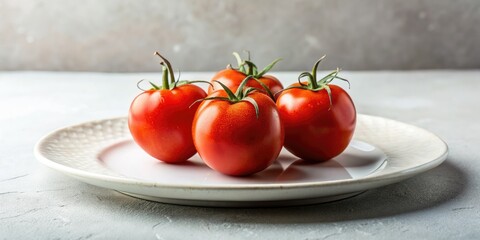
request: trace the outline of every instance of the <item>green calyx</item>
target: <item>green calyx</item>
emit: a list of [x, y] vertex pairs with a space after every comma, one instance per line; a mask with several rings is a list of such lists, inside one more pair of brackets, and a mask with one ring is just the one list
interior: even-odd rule
[[[259, 89], [251, 87], [246, 87], [247, 82], [250, 80], [255, 79], [251, 76], [247, 76], [241, 83], [235, 93], [224, 84], [222, 82], [214, 80], [223, 88], [223, 89], [226, 93], [228, 97], [208, 97], [201, 100], [218, 100], [227, 101], [233, 104], [240, 102], [248, 102], [252, 104], [254, 106], [257, 120], [259, 117], [259, 108], [258, 104], [255, 99], [254, 99], [248, 95]], [[263, 86], [266, 91], [270, 92], [271, 95], [271, 93], [268, 88], [264, 84]]]
[[[338, 74], [342, 70], [338, 68], [320, 79], [317, 79], [317, 70], [320, 63], [327, 55], [324, 55], [315, 63], [313, 67], [311, 72], [303, 72], [299, 75], [298, 80], [299, 86], [294, 86], [286, 88], [283, 91], [294, 88], [304, 89], [305, 90], [315, 91], [325, 90], [328, 95], [330, 103], [330, 108], [333, 104], [332, 102], [331, 91], [329, 85], [334, 79], [338, 79], [347, 82], [350, 89], [350, 82], [346, 79], [339, 77]], [[304, 82], [300, 81], [306, 77], [307, 79], [307, 84], [303, 83]]]
[[258, 79], [262, 77], [275, 66], [275, 64], [282, 60], [281, 58], [275, 59], [275, 60], [260, 71], [258, 71], [258, 69], [256, 65], [251, 61], [250, 57], [250, 53], [249, 51], [245, 51], [247, 54], [247, 60], [242, 59], [239, 53], [235, 52], [233, 52], [233, 54], [237, 61], [238, 66], [236, 70], [241, 72], [248, 76], [250, 76], [256, 79]]
[[[154, 55], [156, 55], [160, 57], [162, 61], [161, 60], [160, 65], [162, 65], [162, 84], [163, 85], [159, 86], [150, 81], [148, 82], [151, 86], [150, 90], [171, 90], [177, 87], [185, 84], [198, 83], [207, 83], [211, 85], [211, 83], [207, 81], [201, 80], [194, 80], [190, 81], [184, 80], [180, 80], [180, 71], [177, 79], [175, 79], [174, 72], [170, 62], [158, 52], [155, 52]], [[145, 91], [146, 90], [139, 88], [139, 84], [145, 80], [140, 80], [137, 84], [138, 88]]]

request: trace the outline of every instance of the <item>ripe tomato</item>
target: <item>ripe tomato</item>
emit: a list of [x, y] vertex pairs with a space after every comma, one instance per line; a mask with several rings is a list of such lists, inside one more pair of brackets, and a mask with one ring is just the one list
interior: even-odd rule
[[293, 154], [298, 157], [305, 160], [322, 161], [328, 160], [342, 153], [348, 145], [353, 135], [356, 123], [356, 110], [353, 102], [347, 92], [337, 85], [329, 84], [333, 79], [337, 78], [346, 80], [337, 76], [339, 70], [335, 71], [317, 82], [315, 73], [319, 63], [323, 58], [314, 65], [312, 73], [303, 73], [299, 76], [309, 76], [309, 82], [297, 83], [290, 86], [278, 96], [276, 104], [285, 129], [285, 148]]
[[[282, 148], [284, 139], [284, 130], [277, 110], [274, 101], [266, 95], [257, 91], [249, 92], [252, 88], [247, 91], [239, 92], [235, 95], [230, 91], [217, 91], [210, 95], [202, 102], [195, 115], [192, 131], [193, 140], [200, 156], [209, 167], [227, 175], [240, 176], [252, 174], [263, 170], [272, 164], [278, 156]], [[245, 80], [240, 87], [244, 88]]]
[[[196, 153], [191, 134], [191, 128], [195, 112], [200, 103], [192, 105], [195, 101], [206, 97], [205, 91], [199, 87], [188, 83], [180, 85], [174, 82], [171, 86], [168, 81], [168, 74], [173, 72], [170, 65], [167, 60], [161, 57], [167, 63], [167, 67], [164, 66], [163, 77], [163, 84], [161, 88], [153, 84], [153, 88], [138, 95], [132, 102], [129, 112], [128, 123], [130, 131], [136, 143], [150, 155], [159, 160], [169, 163], [175, 163], [182, 162], [187, 160]], [[173, 74], [170, 74], [170, 78], [173, 79]]]
[[242, 60], [237, 53], [233, 53], [237, 58], [237, 60], [240, 68], [236, 69], [232, 68], [229, 64], [226, 69], [220, 71], [215, 74], [211, 81], [211, 85], [208, 89], [208, 94], [210, 94], [216, 90], [222, 90], [221, 86], [216, 82], [221, 82], [234, 92], [235, 92], [243, 80], [248, 76], [252, 77], [246, 85], [248, 87], [253, 87], [258, 89], [259, 91], [270, 95], [263, 87], [259, 82], [263, 84], [269, 89], [270, 93], [274, 93], [270, 96], [274, 99], [274, 94], [282, 90], [283, 86], [279, 80], [275, 77], [271, 75], [265, 75], [280, 59], [276, 60], [266, 67], [259, 73], [255, 64], [254, 64], [248, 60]]

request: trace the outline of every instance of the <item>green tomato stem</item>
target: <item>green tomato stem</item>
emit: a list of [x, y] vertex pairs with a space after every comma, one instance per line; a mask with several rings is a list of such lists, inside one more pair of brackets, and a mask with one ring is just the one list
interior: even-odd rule
[[[317, 80], [317, 70], [320, 63], [326, 56], [324, 55], [315, 63], [312, 69], [312, 72], [303, 72], [299, 74], [298, 81], [300, 86], [294, 86], [286, 88], [283, 91], [290, 89], [295, 88], [312, 91], [318, 91], [325, 90], [327, 93], [329, 98], [330, 106], [329, 111], [333, 105], [332, 94], [329, 84], [335, 79], [339, 79], [348, 83], [350, 88], [350, 82], [346, 79], [337, 76], [341, 69], [338, 68], [334, 71], [328, 74], [319, 80]], [[306, 85], [301, 82], [301, 78], [308, 77], [308, 84]]]
[[170, 88], [168, 78], [168, 69], [162, 62], [162, 89], [165, 90], [169, 90]]
[[319, 87], [317, 81], [317, 70], [320, 63], [326, 56], [327, 55], [323, 55], [314, 65], [312, 69], [312, 74], [311, 72], [312, 79], [311, 77], [310, 82], [313, 88], [315, 89]]
[[174, 83], [175, 82], [175, 78], [174, 74], [173, 69], [169, 61], [158, 52], [155, 52], [154, 54], [160, 57], [166, 65], [169, 75], [170, 79], [170, 83]]
[[238, 70], [243, 73], [247, 73], [246, 72], [245, 68], [244, 63], [241, 57], [238, 52], [233, 52], [233, 54], [236, 59], [238, 67]]
[[257, 68], [255, 64], [252, 62], [248, 60], [244, 61], [247, 66], [248, 66], [248, 70], [246, 74], [248, 76], [254, 76], [255, 74], [255, 69]]

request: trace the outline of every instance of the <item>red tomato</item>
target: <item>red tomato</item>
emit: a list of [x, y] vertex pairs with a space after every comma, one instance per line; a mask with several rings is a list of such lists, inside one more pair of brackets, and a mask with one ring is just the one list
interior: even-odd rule
[[[205, 100], [198, 109], [194, 119], [192, 131], [194, 143], [200, 156], [209, 167], [222, 173], [227, 175], [240, 176], [252, 174], [263, 170], [272, 164], [278, 156], [282, 148], [284, 139], [284, 131], [274, 102], [266, 95], [258, 92], [254, 92], [247, 95], [258, 104], [258, 117], [254, 106], [251, 102], [245, 101], [232, 102], [224, 100]], [[218, 91], [207, 97], [227, 97], [226, 91]]]
[[[192, 124], [195, 113], [200, 103], [195, 104], [191, 106], [195, 101], [206, 97], [205, 91], [199, 87], [191, 84], [186, 84], [170, 87], [168, 81], [164, 81], [162, 89], [153, 89], [145, 91], [137, 96], [132, 103], [129, 112], [128, 123], [130, 131], [136, 143], [150, 155], [159, 160], [169, 163], [175, 163], [182, 162], [187, 160], [196, 153], [192, 138], [191, 131]], [[169, 70], [164, 71], [164, 75], [169, 73]]]
[[149, 154], [155, 158], [170, 163], [176, 163], [185, 161], [196, 153], [191, 134], [191, 127], [196, 110], [200, 103], [194, 105], [190, 107], [191, 104], [198, 100], [206, 97], [206, 93], [199, 87], [191, 84], [185, 84], [177, 87], [171, 90], [149, 90], [142, 93], [135, 98], [131, 105], [128, 122], [131, 133], [137, 144], [141, 147]]
[[[329, 83], [337, 76], [335, 74], [327, 81], [320, 82], [316, 89], [308, 89], [313, 85], [310, 83], [303, 86], [297, 83], [290, 86], [278, 96], [276, 104], [285, 129], [285, 148], [296, 156], [304, 160], [325, 161], [337, 156], [345, 150], [352, 138], [356, 123], [356, 110], [353, 102], [347, 92], [340, 87]], [[330, 89], [330, 96], [326, 88]]]
[[[270, 75], [264, 75], [281, 59], [277, 59], [260, 72], [258, 72], [256, 65], [249, 61], [245, 61], [239, 58], [239, 54], [233, 53], [237, 58], [239, 66], [239, 69], [228, 68], [220, 71], [215, 74], [211, 81], [212, 85], [208, 89], [208, 95], [217, 90], [222, 90], [221, 86], [217, 82], [217, 81], [221, 82], [234, 92], [236, 91], [242, 81], [248, 76], [256, 79], [264, 84], [269, 89], [272, 94], [274, 94], [282, 90], [283, 86], [279, 80], [275, 77]], [[253, 79], [250, 79], [246, 86], [251, 87], [257, 88], [260, 92], [267, 93], [263, 86]]]

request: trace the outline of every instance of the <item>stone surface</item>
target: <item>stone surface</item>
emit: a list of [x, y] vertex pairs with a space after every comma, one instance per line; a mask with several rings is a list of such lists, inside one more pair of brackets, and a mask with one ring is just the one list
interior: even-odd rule
[[[450, 148], [450, 154], [445, 163], [430, 171], [400, 183], [368, 191], [356, 197], [332, 203], [299, 207], [246, 209], [188, 207], [158, 203], [132, 198], [113, 191], [92, 186], [53, 171], [38, 164], [33, 155], [33, 147], [39, 138], [57, 128], [96, 119], [125, 116], [131, 100], [139, 91], [135, 86], [137, 80], [142, 78], [159, 80], [159, 73], [111, 74], [89, 73], [5, 72], [0, 74], [0, 239], [234, 239], [469, 239], [480, 239], [480, 175], [479, 154], [478, 150], [480, 126], [475, 121], [480, 118], [478, 110], [480, 81], [480, 71], [357, 72], [345, 72], [342, 76], [351, 80], [352, 87], [350, 91], [359, 112], [395, 119], [422, 127], [435, 133], [446, 141]], [[296, 73], [277, 74], [284, 83], [294, 82]], [[210, 78], [211, 73], [184, 73], [185, 78]]]
[[325, 66], [330, 68], [339, 66], [347, 70], [384, 69], [465, 68], [480, 68], [480, 27], [480, 2], [475, 0], [430, 0], [396, 1], [369, 0], [363, 1], [341, 0], [267, 0], [263, 1], [249, 0], [240, 1], [230, 0], [219, 1], [211, 0], [142, 1], [128, 0], [81, 1], [63, 0], [0, 0], [0, 70], [108, 71], [112, 72], [159, 71], [158, 60], [151, 55], [156, 50], [161, 51], [174, 62], [176, 67], [185, 71], [200, 70], [216, 70], [234, 62], [231, 51], [252, 50], [254, 60], [262, 67], [275, 58], [284, 57], [284, 61], [278, 64], [277, 70], [307, 70], [323, 53], [329, 56]]

